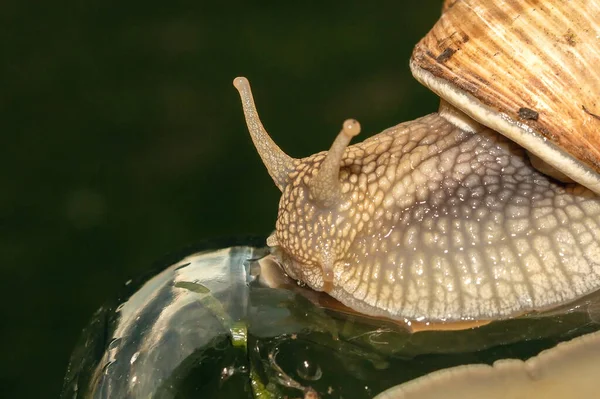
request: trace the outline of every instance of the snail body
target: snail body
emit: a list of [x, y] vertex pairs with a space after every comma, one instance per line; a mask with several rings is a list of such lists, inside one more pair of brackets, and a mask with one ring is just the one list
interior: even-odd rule
[[[289, 158], [269, 137], [257, 115], [247, 79], [236, 78], [251, 136], [274, 182], [282, 192], [275, 232], [266, 240], [287, 274], [318, 291], [324, 291], [358, 312], [395, 319], [440, 322], [505, 319], [528, 312], [557, 307], [600, 289], [600, 182], [594, 148], [581, 152], [581, 145], [593, 145], [600, 136], [600, 122], [587, 107], [556, 116], [549, 105], [550, 89], [557, 88], [555, 81], [520, 100], [505, 100], [506, 92], [497, 93], [498, 102], [483, 89], [476, 89], [457, 78], [445, 79], [448, 73], [461, 76], [462, 57], [451, 58], [462, 50], [451, 40], [486, 45], [485, 19], [511, 20], [513, 9], [504, 12], [491, 2], [453, 1], [432, 32], [417, 47], [410, 64], [414, 75], [443, 98], [439, 112], [398, 125], [349, 147], [350, 139], [361, 131], [357, 121], [347, 120], [330, 150], [301, 159]], [[457, 14], [474, 11], [484, 26], [469, 26], [469, 36], [459, 34], [447, 25], [457, 20]], [[600, 16], [599, 2], [581, 0], [592, 12], [592, 17], [581, 17], [582, 11], [568, 9], [565, 17], [578, 21], [579, 25], [595, 24], [593, 15]], [[568, 75], [571, 83], [580, 79], [592, 82], [581, 93], [580, 101], [595, 101], [589, 93], [600, 86], [600, 78], [592, 73], [581, 77]], [[527, 151], [551, 166], [550, 178], [531, 165]], [[520, 2], [520, 15], [531, 24], [536, 23], [530, 2]], [[584, 62], [580, 59], [573, 63], [563, 62], [561, 71], [571, 73]], [[600, 54], [600, 43], [594, 44], [576, 55]], [[521, 104], [516, 117], [504, 109], [504, 105]], [[563, 11], [561, 2], [550, 3], [551, 11]], [[584, 185], [557, 182], [565, 176]], [[543, 61], [557, 52], [552, 50], [537, 57]], [[499, 71], [492, 71], [490, 81], [501, 76]], [[444, 40], [455, 44], [442, 50]], [[564, 128], [552, 127], [562, 118]], [[440, 25], [447, 37], [440, 40]], [[536, 110], [547, 109], [551, 117]]]

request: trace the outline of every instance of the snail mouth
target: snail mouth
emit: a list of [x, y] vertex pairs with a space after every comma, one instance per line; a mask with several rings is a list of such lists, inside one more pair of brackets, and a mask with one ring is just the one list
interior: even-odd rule
[[[296, 281], [299, 286], [303, 286], [307, 285], [315, 290], [320, 291], [319, 286], [324, 288], [320, 290], [324, 290], [327, 280], [325, 270], [314, 264], [310, 265], [304, 263], [296, 259], [281, 246], [270, 247], [271, 251], [271, 254], [276, 261], [283, 272], [290, 278]], [[333, 289], [333, 273], [329, 271], [329, 290]], [[323, 279], [321, 283], [321, 278]]]
[[295, 280], [299, 280], [302, 276], [298, 276], [296, 271], [303, 270], [295, 264], [297, 264], [296, 260], [289, 255], [281, 246], [278, 245], [270, 248], [272, 256], [276, 261], [283, 272], [290, 278]]

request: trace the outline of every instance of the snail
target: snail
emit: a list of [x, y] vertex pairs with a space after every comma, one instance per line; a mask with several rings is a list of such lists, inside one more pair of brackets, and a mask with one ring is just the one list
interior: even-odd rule
[[297, 160], [284, 153], [269, 136], [259, 118], [247, 79], [235, 78], [251, 138], [273, 181], [282, 192], [275, 232], [266, 241], [286, 274], [316, 290], [325, 292], [352, 309], [368, 315], [399, 320], [450, 324], [504, 319], [565, 305], [600, 289], [600, 67], [600, 0], [554, 1], [504, 1], [460, 0], [445, 2], [443, 15], [430, 32], [416, 46], [409, 64], [415, 78], [441, 97], [439, 112], [388, 129], [357, 144], [348, 145], [361, 129], [357, 121], [347, 120], [328, 151]]

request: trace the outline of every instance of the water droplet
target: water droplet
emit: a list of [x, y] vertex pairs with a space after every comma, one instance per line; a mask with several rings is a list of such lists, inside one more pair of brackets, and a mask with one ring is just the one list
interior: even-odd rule
[[108, 368], [115, 362], [111, 361], [109, 361], [103, 366], [102, 370], [104, 374], [108, 374]]
[[108, 346], [108, 350], [111, 350], [118, 349], [119, 346], [122, 339], [117, 337], [118, 338], [113, 338], [110, 342]]
[[117, 360], [117, 355], [120, 349], [121, 338], [113, 338], [110, 342], [107, 348], [106, 354], [107, 356], [108, 364], [104, 367], [106, 368]]
[[302, 378], [309, 381], [314, 381], [319, 380], [322, 376], [322, 371], [319, 365], [313, 362], [308, 360], [304, 360], [296, 370], [297, 374]]
[[130, 364], [132, 364], [136, 361], [139, 356], [140, 352], [135, 352], [132, 356], [130, 360]]

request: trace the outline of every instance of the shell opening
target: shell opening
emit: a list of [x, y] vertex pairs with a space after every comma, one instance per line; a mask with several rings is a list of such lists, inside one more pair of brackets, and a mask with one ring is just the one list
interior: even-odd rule
[[595, 66], [600, 55], [600, 41], [597, 33], [600, 29], [600, 0], [552, 1], [543, 2], [531, 0], [515, 1], [445, 0], [443, 14], [431, 30], [415, 47], [411, 60], [411, 69], [415, 78], [471, 118], [511, 139], [560, 172], [600, 195], [600, 149], [599, 143], [600, 119], [595, 117], [600, 111], [597, 107], [600, 88], [600, 69]]

